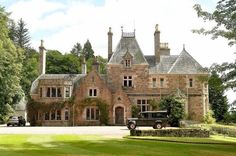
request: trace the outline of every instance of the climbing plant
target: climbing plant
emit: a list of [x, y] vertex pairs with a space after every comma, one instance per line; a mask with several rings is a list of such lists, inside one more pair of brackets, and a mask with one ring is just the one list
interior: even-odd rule
[[100, 114], [99, 119], [101, 124], [108, 125], [109, 118], [108, 111], [108, 104], [103, 100], [99, 98], [86, 98], [82, 100], [82, 105], [85, 106], [89, 106], [93, 105], [97, 106], [100, 112]]

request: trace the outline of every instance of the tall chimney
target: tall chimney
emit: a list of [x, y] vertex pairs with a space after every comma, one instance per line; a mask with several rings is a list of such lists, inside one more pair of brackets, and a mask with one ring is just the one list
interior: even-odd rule
[[158, 24], [157, 23], [155, 27], [154, 38], [154, 49], [155, 53], [156, 63], [159, 63], [160, 61], [160, 32], [158, 28]]
[[42, 75], [40, 74], [45, 74], [46, 68], [46, 50], [45, 52], [46, 48], [45, 50], [43, 43], [43, 40], [41, 40], [41, 45], [39, 47], [40, 63], [39, 64], [39, 74]]
[[82, 66], [82, 74], [87, 74], [87, 69], [85, 57], [83, 57]]
[[109, 61], [112, 55], [112, 39], [113, 33], [111, 31], [111, 27], [109, 27], [109, 32], [107, 33], [108, 35], [108, 61]]
[[97, 62], [97, 57], [94, 57], [92, 64], [92, 70], [94, 71], [98, 71], [96, 72], [100, 73], [99, 64], [98, 60]]

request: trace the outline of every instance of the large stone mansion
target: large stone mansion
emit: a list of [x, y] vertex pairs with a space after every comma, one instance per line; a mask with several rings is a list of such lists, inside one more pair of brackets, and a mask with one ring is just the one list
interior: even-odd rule
[[[179, 55], [170, 55], [170, 50], [167, 43], [160, 43], [160, 32], [156, 24], [154, 35], [154, 55], [144, 55], [135, 37], [135, 32], [131, 32], [127, 33], [122, 31], [121, 38], [114, 52], [112, 50], [112, 38], [113, 34], [109, 27], [108, 38], [108, 53], [107, 74], [99, 74], [99, 63], [95, 61], [91, 72], [87, 72], [85, 62], [82, 66], [82, 74], [45, 74], [46, 62], [46, 52], [42, 42], [39, 48], [40, 54], [40, 71], [41, 75], [33, 82], [31, 89], [31, 97], [38, 106], [31, 114], [29, 120], [37, 125], [56, 126], [89, 125], [101, 125], [100, 121], [101, 111], [96, 103], [96, 99], [104, 100], [108, 107], [108, 121], [109, 125], [124, 125], [127, 118], [131, 117], [131, 111], [132, 105], [137, 105], [140, 112], [151, 110], [150, 100], [154, 99], [158, 101], [165, 96], [172, 94], [180, 94], [184, 97], [186, 102], [184, 106], [186, 115], [193, 120], [201, 120], [209, 109], [208, 98], [208, 86], [207, 81], [202, 81], [201, 77], [207, 77], [208, 73], [203, 68], [184, 48]], [[87, 98], [87, 104], [83, 103]], [[53, 106], [49, 110], [49, 104]]]

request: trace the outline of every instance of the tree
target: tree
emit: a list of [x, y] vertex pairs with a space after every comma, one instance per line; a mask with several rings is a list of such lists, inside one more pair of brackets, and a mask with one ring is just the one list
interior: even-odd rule
[[82, 52], [82, 47], [80, 43], [76, 43], [73, 47], [71, 51], [69, 52], [72, 54], [77, 55], [75, 56], [80, 56]]
[[0, 5], [0, 88], [0, 113], [1, 117], [3, 117], [7, 115], [9, 110], [11, 110], [7, 108], [9, 104], [11, 107], [19, 101], [23, 95], [23, 92], [20, 83], [21, 76], [22, 62], [23, 57], [22, 50], [16, 47], [10, 39], [8, 35], [9, 35], [8, 24], [9, 20], [8, 16], [9, 14], [5, 12], [4, 7], [3, 9]]
[[176, 97], [172, 95], [173, 96], [164, 97], [166, 98], [161, 99], [160, 104], [159, 106], [161, 110], [167, 110], [167, 114], [169, 115], [169, 121], [172, 127], [173, 126], [179, 126], [179, 121], [184, 118], [184, 105], [182, 101], [183, 101], [180, 97]]
[[89, 40], [88, 39], [84, 45], [82, 53], [86, 60], [87, 60], [94, 57], [94, 50], [93, 52], [92, 46]]
[[62, 55], [61, 52], [60, 52], [56, 50], [48, 50], [46, 60], [46, 73], [49, 74], [76, 74], [80, 73], [80, 61], [79, 57], [78, 57], [73, 54], [68, 54]]
[[27, 28], [26, 29], [26, 24], [22, 19], [22, 18], [18, 21], [16, 31], [16, 41], [17, 45], [24, 49], [27, 49], [25, 48], [29, 47], [30, 39], [29, 32]]
[[235, 62], [230, 63], [226, 62], [220, 65], [216, 64], [213, 64], [212, 67], [213, 68], [220, 74], [221, 74], [221, 78], [223, 83], [224, 83], [226, 89], [231, 89], [235, 91], [236, 91], [236, 59]]
[[225, 97], [224, 94], [225, 88], [223, 84], [223, 82], [219, 76], [216, 71], [213, 70], [211, 73], [211, 76], [208, 82], [209, 88], [209, 102], [211, 106], [211, 108], [214, 113], [214, 117], [216, 120], [217, 121], [222, 121], [224, 118], [225, 113], [227, 113], [228, 107], [228, 103], [226, 95]]
[[202, 10], [201, 5], [197, 4], [194, 5], [194, 9], [196, 10], [198, 17], [203, 18], [204, 21], [212, 21], [216, 23], [214, 27], [212, 29], [208, 30], [202, 28], [198, 30], [193, 30], [194, 33], [197, 33], [207, 35], [212, 35], [212, 38], [215, 39], [219, 37], [221, 37], [225, 38], [229, 40], [229, 45], [233, 45], [236, 44], [236, 6], [236, 1], [234, 0], [220, 0], [217, 4], [215, 10], [211, 13]]

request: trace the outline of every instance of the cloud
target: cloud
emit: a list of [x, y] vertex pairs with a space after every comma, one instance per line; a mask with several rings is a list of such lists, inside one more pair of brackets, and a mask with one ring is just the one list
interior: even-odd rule
[[[12, 12], [12, 18], [16, 19], [23, 18], [26, 22], [32, 36], [32, 45], [37, 48], [41, 38], [45, 40], [45, 46], [49, 49], [58, 49], [59, 51], [66, 52], [70, 51], [73, 46], [77, 41], [83, 45], [88, 38], [92, 44], [95, 54], [107, 57], [107, 32], [109, 27], [112, 27], [113, 35], [113, 48], [114, 50], [121, 36], [121, 26], [124, 26], [124, 31], [132, 31], [136, 28], [136, 37], [143, 52], [146, 55], [154, 54], [154, 40], [153, 35], [156, 23], [158, 24], [161, 31], [161, 42], [168, 42], [171, 49], [171, 54], [180, 54], [184, 43], [187, 51], [201, 64], [208, 67], [214, 62], [221, 63], [227, 61], [233, 61], [235, 57], [233, 54], [235, 47], [228, 47], [227, 41], [221, 38], [216, 40], [211, 40], [209, 36], [207, 37], [195, 34], [190, 31], [195, 28], [211, 27], [213, 23], [205, 23], [197, 17], [196, 13], [193, 9], [193, 5], [200, 2], [201, 4], [206, 1], [200, 0], [183, 0], [179, 1], [173, 0], [117, 0], [106, 0], [103, 5], [96, 5], [89, 1], [60, 1], [38, 0], [29, 0], [25, 1], [18, 1], [7, 9]], [[212, 11], [212, 4], [216, 4], [217, 0], [212, 0], [202, 7]]]

